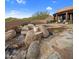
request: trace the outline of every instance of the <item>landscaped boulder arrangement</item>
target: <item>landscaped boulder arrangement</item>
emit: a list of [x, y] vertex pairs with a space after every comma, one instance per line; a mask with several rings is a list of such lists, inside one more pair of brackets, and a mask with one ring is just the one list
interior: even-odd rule
[[[48, 25], [49, 24], [41, 25], [36, 25], [30, 24], [28, 25], [21, 26], [21, 30], [20, 32], [22, 33], [17, 33], [16, 30], [10, 30], [5, 33], [6, 37], [6, 41], [7, 39], [5, 46], [5, 59], [72, 59], [72, 52], [71, 54], [72, 50], [71, 48], [72, 46], [72, 32], [70, 32], [70, 30], [66, 32], [54, 32], [57, 30], [53, 31], [52, 32], [53, 28], [55, 28], [57, 27], [59, 31], [59, 27], [55, 26], [55, 27]], [[57, 34], [50, 35], [50, 33], [51, 33], [53, 32]], [[68, 35], [69, 32], [71, 35]], [[51, 28], [49, 27], [53, 27]], [[61, 33], [63, 34], [60, 34]], [[65, 34], [67, 35], [64, 35]], [[9, 40], [10, 39], [12, 40]]]
[[49, 33], [45, 26], [41, 25], [40, 24], [39, 28], [42, 33], [43, 33], [43, 37], [48, 37], [49, 35]]
[[26, 59], [37, 59], [39, 55], [40, 52], [39, 41], [33, 41], [30, 45], [28, 49], [26, 57], [28, 58]]
[[33, 30], [29, 30], [26, 34], [25, 40], [24, 41], [27, 48], [35, 39], [36, 41], [36, 37], [35, 34]]
[[10, 30], [6, 32], [5, 33], [5, 38], [6, 40], [11, 39], [16, 36], [16, 31], [14, 30]]

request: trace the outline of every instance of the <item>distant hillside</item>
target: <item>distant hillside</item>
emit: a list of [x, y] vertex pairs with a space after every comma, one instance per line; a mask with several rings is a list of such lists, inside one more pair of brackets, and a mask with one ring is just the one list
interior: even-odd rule
[[45, 11], [46, 12], [39, 12], [35, 13], [32, 17], [19, 19], [17, 18], [11, 18], [13, 17], [7, 18], [6, 17], [5, 22], [9, 22], [19, 20], [23, 21], [27, 21], [38, 20], [42, 20], [46, 19], [49, 15], [49, 13]]
[[32, 17], [19, 19], [20, 18], [11, 18], [13, 17], [7, 18], [5, 20], [5, 24], [6, 30], [13, 29], [11, 28], [16, 28], [18, 26], [30, 23], [39, 24], [43, 24], [47, 22], [47, 18], [49, 21], [51, 17], [50, 16], [48, 12], [39, 12], [35, 13]]

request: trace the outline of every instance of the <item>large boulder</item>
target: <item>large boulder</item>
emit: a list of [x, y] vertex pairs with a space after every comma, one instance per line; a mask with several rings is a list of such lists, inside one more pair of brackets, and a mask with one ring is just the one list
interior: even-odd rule
[[24, 46], [24, 42], [25, 36], [24, 35], [20, 35], [19, 37], [18, 35], [17, 41], [16, 39], [17, 42], [17, 46], [18, 44], [19, 48]]
[[33, 29], [34, 26], [35, 28], [34, 24], [28, 24], [28, 28], [31, 29]]
[[35, 26], [33, 24], [29, 24], [24, 26], [23, 27], [21, 31], [21, 34], [23, 35], [27, 35], [26, 34], [28, 30], [32, 30]]
[[21, 31], [22, 36], [23, 35], [27, 35], [26, 34], [29, 29], [27, 25], [23, 26], [23, 27]]
[[39, 27], [33, 27], [34, 32], [39, 32]]
[[40, 51], [39, 47], [40, 49], [39, 45], [39, 41], [33, 41], [30, 45], [27, 52], [26, 58], [29, 59], [38, 59], [39, 54], [40, 52]]
[[11, 39], [16, 36], [16, 31], [14, 30], [10, 30], [6, 32], [5, 33], [5, 38], [6, 40]]
[[35, 36], [37, 39], [37, 40], [41, 41], [42, 37], [42, 32], [37, 32], [36, 31]]
[[23, 44], [24, 42], [25, 36], [24, 35], [20, 35], [17, 39], [18, 43]]
[[49, 35], [49, 33], [45, 26], [41, 25], [40, 24], [39, 28], [42, 33], [43, 33], [43, 37], [48, 37]]
[[32, 43], [30, 42], [34, 42], [32, 41], [36, 40], [36, 38], [35, 34], [33, 30], [29, 30], [26, 35], [24, 42], [25, 42], [26, 48]]

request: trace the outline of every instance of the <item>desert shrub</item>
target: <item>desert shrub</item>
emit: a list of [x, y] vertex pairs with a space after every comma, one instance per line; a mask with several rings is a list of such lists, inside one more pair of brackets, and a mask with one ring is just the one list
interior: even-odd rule
[[46, 11], [44, 12], [39, 12], [35, 13], [32, 17], [34, 19], [44, 19], [48, 17], [49, 15], [50, 14]]

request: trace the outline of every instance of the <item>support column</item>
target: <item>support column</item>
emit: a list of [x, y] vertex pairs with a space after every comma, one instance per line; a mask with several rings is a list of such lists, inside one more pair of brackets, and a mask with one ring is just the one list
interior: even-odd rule
[[74, 15], [70, 14], [70, 22], [73, 23], [73, 16]]
[[72, 20], [72, 14], [70, 14], [70, 20]]
[[65, 19], [63, 23], [68, 24], [68, 12], [66, 12]]
[[68, 19], [68, 12], [66, 12], [66, 22]]
[[61, 14], [60, 19], [62, 23], [63, 18]]
[[60, 17], [61, 16], [58, 16], [58, 20], [59, 24], [61, 20]]
[[56, 13], [56, 22], [58, 22], [58, 15]]
[[68, 12], [66, 12], [66, 22], [68, 19]]

